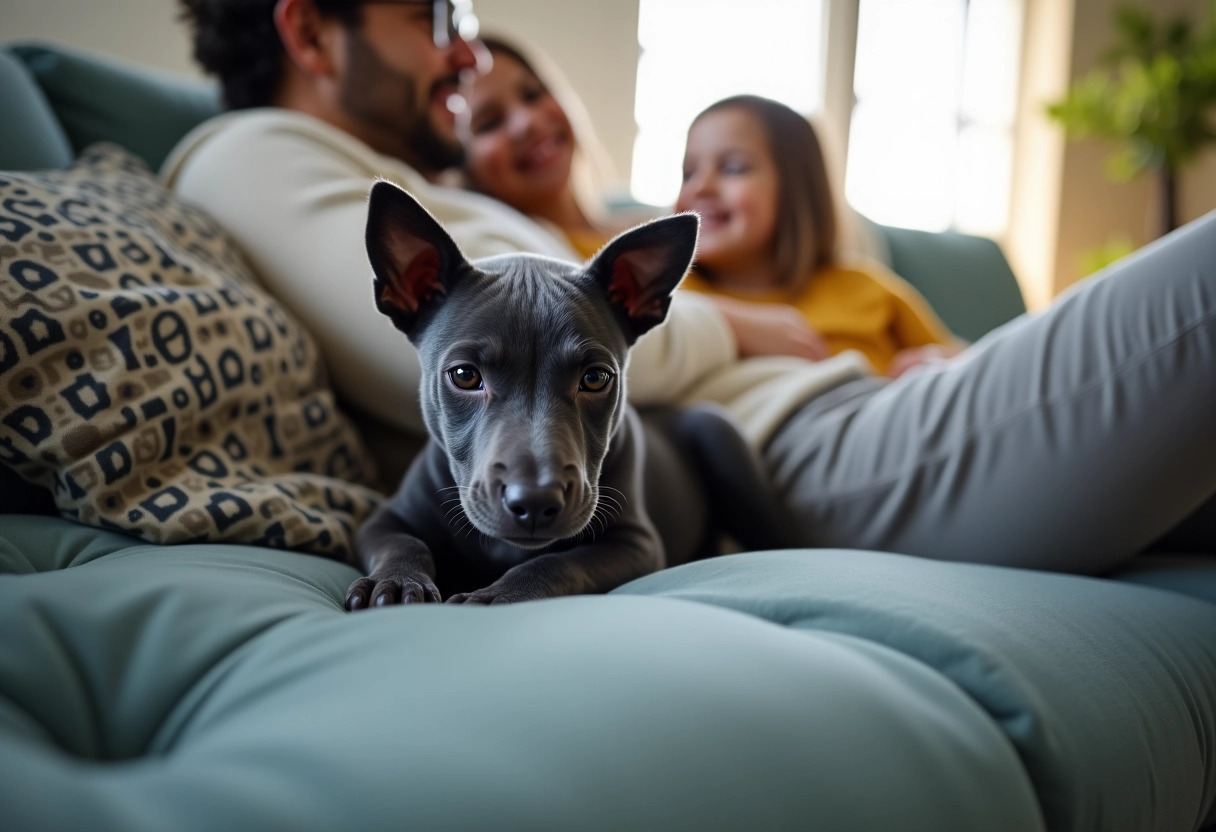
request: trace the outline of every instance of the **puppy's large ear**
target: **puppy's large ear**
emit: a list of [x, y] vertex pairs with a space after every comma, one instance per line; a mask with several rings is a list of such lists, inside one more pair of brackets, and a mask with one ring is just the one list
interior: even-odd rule
[[471, 267], [455, 243], [434, 217], [408, 192], [387, 181], [377, 181], [371, 189], [366, 234], [366, 247], [375, 275], [374, 291], [377, 308], [411, 339], [420, 334], [431, 314], [443, 301], [455, 281]]
[[672, 294], [690, 267], [695, 253], [700, 218], [694, 213], [684, 213], [654, 220], [622, 233], [612, 240], [588, 262], [586, 269], [603, 288], [621, 323], [630, 344], [643, 334], [663, 321], [669, 309]]

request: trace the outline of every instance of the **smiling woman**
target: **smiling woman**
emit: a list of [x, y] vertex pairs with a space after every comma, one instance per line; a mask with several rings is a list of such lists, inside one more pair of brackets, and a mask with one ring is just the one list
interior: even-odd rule
[[[493, 58], [492, 68], [468, 88], [469, 118], [464, 137], [467, 149], [466, 173], [474, 187], [529, 214], [582, 213], [573, 200], [573, 192], [567, 193], [575, 149], [573, 129], [564, 109], [521, 52], [504, 41], [487, 37], [482, 41]], [[566, 203], [555, 209], [554, 202]]]
[[469, 106], [459, 130], [466, 152], [464, 174], [469, 186], [557, 227], [583, 256], [590, 256], [614, 233], [644, 217], [623, 215], [607, 218], [600, 186], [610, 165], [578, 97], [566, 88], [558, 70], [542, 56], [497, 36], [487, 36], [480, 39], [492, 59], [490, 67], [463, 89]]

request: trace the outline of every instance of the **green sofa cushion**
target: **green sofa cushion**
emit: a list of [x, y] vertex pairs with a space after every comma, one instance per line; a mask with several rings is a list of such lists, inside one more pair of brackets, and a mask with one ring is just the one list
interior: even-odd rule
[[168, 74], [86, 52], [56, 46], [14, 42], [7, 46], [32, 72], [55, 111], [75, 153], [94, 143], [105, 141], [119, 144], [139, 156], [155, 171], [170, 151], [185, 133], [220, 110], [217, 90], [212, 84], [176, 78]]
[[[1209, 751], [1216, 747], [1216, 605], [1170, 592], [1106, 580], [861, 551], [819, 550], [745, 555], [708, 560], [661, 572], [620, 587], [617, 592], [695, 601], [736, 610], [815, 633], [835, 632], [886, 646], [936, 669], [983, 706], [1014, 744], [1035, 787], [1048, 829], [1174, 830], [1199, 828], [1202, 817], [1216, 822], [1216, 760]], [[1216, 558], [1196, 559], [1194, 567], [1216, 577]]]
[[[824, 550], [748, 554], [709, 560], [651, 575], [611, 594], [492, 608], [407, 607], [345, 615], [340, 600], [353, 569], [324, 559], [265, 549], [218, 545], [153, 546], [53, 519], [6, 517], [0, 520], [0, 770], [0, 828], [183, 829], [332, 828], [339, 824], [438, 829], [809, 828], [1174, 830], [1200, 827], [1216, 799], [1216, 692], [1216, 606], [1175, 593], [1117, 582], [866, 552]], [[1192, 568], [1216, 574], [1216, 558], [1197, 558]]]
[[6, 49], [0, 47], [0, 127], [0, 170], [28, 170], [66, 167], [72, 159], [71, 146], [45, 96], [23, 63]]
[[346, 614], [339, 603], [353, 570], [328, 560], [285, 552], [226, 545], [148, 546], [57, 520], [0, 517], [0, 566], [19, 570], [0, 579], [0, 828], [120, 830], [331, 830], [341, 828], [456, 830], [889, 829], [1032, 831], [1043, 828], [1033, 793], [1011, 744], [973, 699], [930, 667], [877, 643], [839, 633], [800, 630], [710, 605], [632, 595], [580, 597], [493, 608], [418, 606]]
[[936, 233], [878, 225], [890, 255], [890, 268], [921, 292], [951, 331], [965, 340], [974, 341], [991, 330], [1023, 313], [1026, 309], [1018, 282], [998, 244], [991, 239], [954, 232]]
[[1195, 597], [1216, 605], [1216, 556], [1206, 555], [1170, 555], [1154, 553], [1137, 557], [1116, 571], [1110, 576], [1121, 581], [1155, 587]]

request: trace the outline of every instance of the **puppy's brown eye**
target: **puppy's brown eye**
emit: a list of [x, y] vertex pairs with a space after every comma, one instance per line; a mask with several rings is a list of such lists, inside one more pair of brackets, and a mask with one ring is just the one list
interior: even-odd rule
[[585, 372], [581, 378], [579, 387], [580, 391], [593, 392], [602, 392], [607, 389], [613, 377], [609, 371], [602, 369], [592, 369]]
[[484, 388], [483, 380], [478, 370], [474, 367], [470, 365], [462, 365], [448, 371], [448, 375], [453, 384], [459, 389], [471, 391]]

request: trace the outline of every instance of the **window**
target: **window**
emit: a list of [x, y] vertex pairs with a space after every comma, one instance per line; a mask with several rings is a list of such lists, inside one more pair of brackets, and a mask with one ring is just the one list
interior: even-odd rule
[[846, 199], [856, 209], [879, 223], [933, 230], [954, 229], [999, 237], [1006, 230], [1010, 200], [1013, 135], [1023, 0], [860, 0], [854, 85], [855, 105], [851, 122], [846, 173]]
[[635, 142], [630, 191], [635, 199], [652, 205], [670, 206], [678, 195], [687, 127], [698, 112], [717, 100], [734, 94], [753, 93], [778, 100], [801, 112], [810, 113], [821, 109], [823, 82], [823, 0], [653, 0], [639, 0], [639, 58], [635, 115], [638, 131]]

